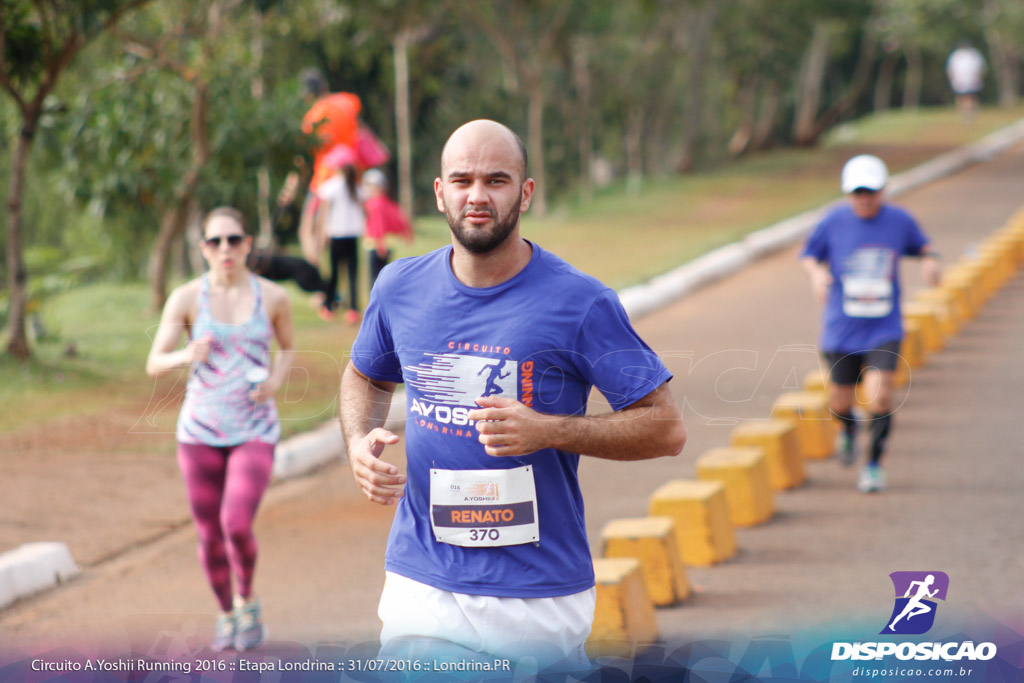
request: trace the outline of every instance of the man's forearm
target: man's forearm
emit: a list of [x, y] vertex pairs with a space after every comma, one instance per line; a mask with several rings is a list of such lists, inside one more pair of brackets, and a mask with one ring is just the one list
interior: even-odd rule
[[396, 385], [391, 383], [375, 382], [358, 372], [350, 362], [344, 371], [340, 391], [340, 416], [344, 439], [347, 447], [354, 439], [362, 438], [375, 428], [383, 426], [389, 413], [392, 398]]
[[650, 396], [656, 400], [643, 404], [635, 404], [617, 412], [603, 415], [582, 417], [564, 416], [552, 420], [552, 445], [558, 449], [604, 459], [630, 461], [677, 455], [681, 452], [686, 440], [686, 430], [678, 408], [668, 392], [667, 387], [663, 385]]

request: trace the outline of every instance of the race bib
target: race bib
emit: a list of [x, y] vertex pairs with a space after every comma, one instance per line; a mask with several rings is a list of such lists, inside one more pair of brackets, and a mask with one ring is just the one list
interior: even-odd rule
[[431, 524], [437, 541], [465, 547], [495, 547], [539, 542], [539, 529], [535, 483], [532, 466], [495, 470], [430, 470], [430, 502]]
[[887, 316], [893, 310], [893, 285], [889, 279], [881, 278], [846, 276], [842, 278], [843, 288], [843, 311], [848, 317], [867, 318], [879, 318]]

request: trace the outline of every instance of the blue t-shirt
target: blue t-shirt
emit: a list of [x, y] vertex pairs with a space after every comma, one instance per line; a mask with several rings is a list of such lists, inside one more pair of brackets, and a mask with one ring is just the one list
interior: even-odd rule
[[900, 256], [918, 256], [928, 241], [911, 215], [899, 207], [884, 204], [879, 213], [871, 219], [860, 219], [848, 205], [836, 208], [821, 221], [808, 239], [802, 254], [828, 264], [834, 280], [824, 312], [824, 322], [820, 342], [822, 350], [829, 352], [860, 353], [876, 348], [885, 343], [902, 339], [903, 333], [899, 299], [900, 293], [898, 267]]
[[[550, 414], [584, 415], [592, 385], [598, 388], [615, 411], [631, 405], [670, 379], [672, 375], [632, 328], [615, 292], [534, 244], [529, 264], [509, 281], [489, 288], [469, 288], [455, 277], [450, 266], [451, 246], [418, 257], [402, 259], [386, 267], [377, 281], [351, 355], [356, 369], [372, 379], [405, 383], [407, 399], [405, 496], [399, 500], [386, 554], [386, 569], [446, 591], [505, 597], [551, 597], [576, 593], [595, 585], [577, 470], [580, 455], [548, 448], [519, 458], [487, 456], [474, 425], [465, 418], [478, 397], [494, 395], [516, 399], [537, 411]], [[477, 470], [521, 468], [531, 466], [536, 489], [539, 541], [495, 547], [468, 547], [438, 541], [430, 525], [430, 469]]]

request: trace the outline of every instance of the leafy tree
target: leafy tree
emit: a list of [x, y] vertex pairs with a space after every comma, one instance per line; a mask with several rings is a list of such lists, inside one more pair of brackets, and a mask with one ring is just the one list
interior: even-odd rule
[[23, 219], [22, 206], [27, 160], [50, 94], [54, 91], [60, 78], [75, 58], [89, 42], [115, 25], [128, 13], [144, 4], [149, 0], [0, 0], [0, 86], [15, 102], [20, 118], [20, 129], [14, 153], [8, 195], [7, 253], [10, 299], [8, 353], [18, 357], [30, 356], [25, 327], [27, 272], [23, 256]]
[[256, 27], [260, 24], [245, 20], [253, 8], [239, 3], [175, 0], [153, 5], [119, 30], [114, 47], [120, 52], [103, 85], [79, 94], [53, 145], [64, 154], [63, 182], [71, 186], [74, 196], [105, 214], [119, 217], [131, 227], [123, 239], [129, 244], [152, 245], [149, 254], [151, 304], [161, 308], [167, 293], [170, 260], [194, 215], [219, 204], [237, 205], [254, 225], [260, 201], [258, 179], [262, 168], [272, 169], [278, 179], [286, 173], [294, 155], [303, 151], [307, 143], [299, 128], [302, 104], [295, 79], [257, 99], [250, 86], [256, 81], [251, 35], [239, 26]]

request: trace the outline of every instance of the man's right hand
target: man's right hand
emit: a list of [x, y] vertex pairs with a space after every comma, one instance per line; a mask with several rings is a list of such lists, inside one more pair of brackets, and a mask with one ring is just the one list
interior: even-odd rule
[[827, 303], [829, 294], [833, 281], [832, 275], [828, 269], [820, 267], [811, 271], [811, 283], [812, 291], [816, 299], [821, 303]]
[[364, 437], [352, 442], [349, 447], [349, 463], [358, 486], [370, 501], [383, 505], [391, 505], [404, 495], [403, 487], [407, 478], [394, 466], [379, 459], [386, 446], [398, 443], [399, 437], [395, 434], [382, 428], [375, 428]]

